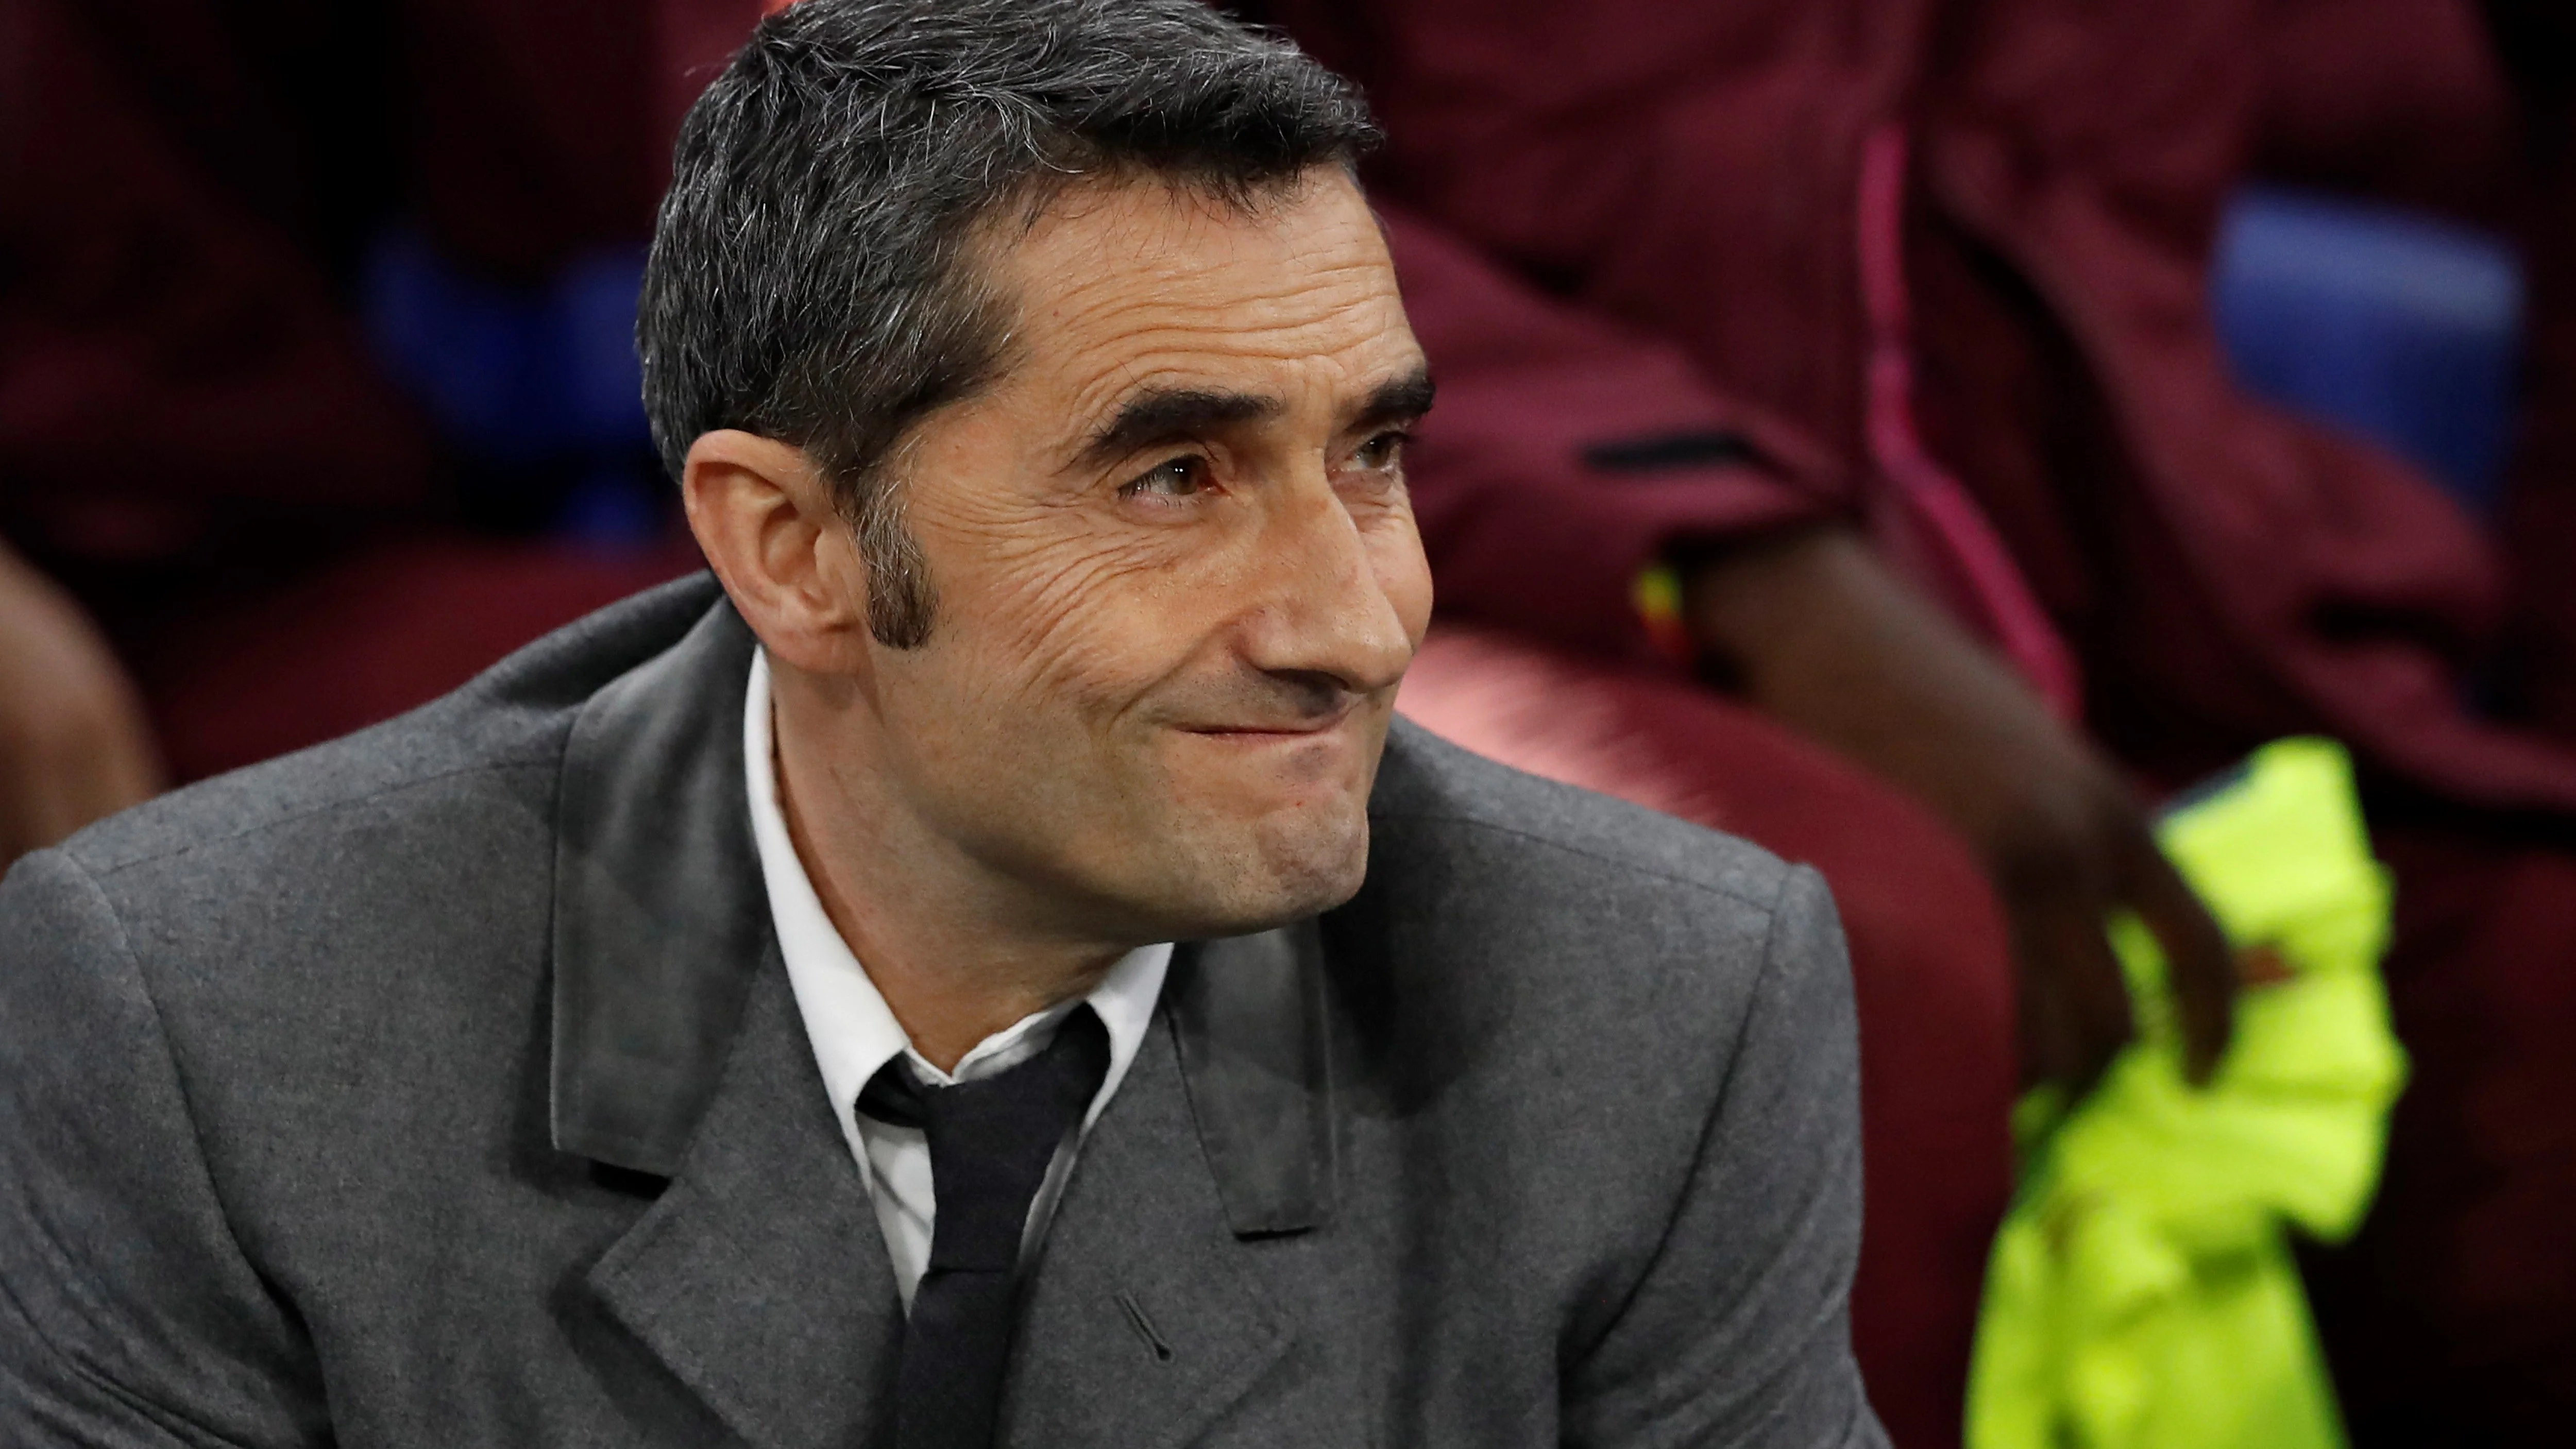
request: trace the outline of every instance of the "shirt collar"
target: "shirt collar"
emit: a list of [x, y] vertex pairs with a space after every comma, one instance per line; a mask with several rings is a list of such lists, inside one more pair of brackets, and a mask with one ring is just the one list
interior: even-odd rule
[[[925, 1081], [946, 1079], [913, 1051], [907, 1035], [825, 911], [792, 842], [778, 798], [773, 742], [770, 673], [765, 650], [755, 650], [749, 674], [744, 717], [744, 770], [751, 822], [780, 950], [836, 1117], [857, 1149], [854, 1103], [870, 1078], [892, 1058], [909, 1053]], [[1117, 961], [1085, 999], [1103, 1022], [1112, 1048], [1108, 1072], [1085, 1117], [1086, 1129], [1110, 1100], [1140, 1048], [1159, 1000], [1173, 949], [1169, 942], [1140, 947]], [[1042, 1049], [1074, 1003], [1066, 1002], [1032, 1015], [984, 1040], [960, 1060], [957, 1080], [1001, 1071]]]

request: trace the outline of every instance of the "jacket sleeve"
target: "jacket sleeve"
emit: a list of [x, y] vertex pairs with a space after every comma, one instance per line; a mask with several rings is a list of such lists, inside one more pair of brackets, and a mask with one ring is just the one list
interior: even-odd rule
[[230, 1232], [190, 1118], [183, 1081], [120, 923], [94, 878], [62, 851], [25, 857], [0, 885], [0, 1443], [35, 1449], [320, 1445], [330, 1440], [310, 1346], [291, 1310], [266, 1287]]
[[1709, 542], [1835, 514], [1845, 486], [1820, 452], [1791, 431], [1708, 388], [1679, 352], [1566, 306], [1532, 289], [1433, 224], [1400, 209], [1381, 209], [1410, 318], [1439, 382], [1439, 407], [1422, 426], [1407, 465], [1416, 511], [1444, 608], [1597, 653], [1648, 655], [1653, 644], [1633, 602], [1640, 576], [1680, 543]]
[[1813, 1449], [1885, 1445], [1850, 1347], [1847, 1304], [1861, 1229], [1857, 1043], [1849, 964], [1834, 908], [1820, 875], [1801, 866], [1790, 873], [1775, 907], [1765, 961], [1692, 1174], [1656, 1259], [1608, 1329], [1568, 1365], [1562, 1409], [1562, 1442], [1585, 1449], [1718, 1445]]

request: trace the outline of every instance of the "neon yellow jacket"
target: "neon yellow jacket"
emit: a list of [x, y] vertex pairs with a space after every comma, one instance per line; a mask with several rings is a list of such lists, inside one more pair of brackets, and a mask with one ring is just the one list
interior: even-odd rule
[[2016, 1109], [2023, 1178], [1994, 1248], [1970, 1379], [1969, 1449], [2333, 1449], [2344, 1436], [2286, 1237], [2288, 1227], [2333, 1242], [2357, 1227], [2379, 1176], [2388, 1110], [2406, 1075], [2377, 968], [2387, 937], [2389, 883], [2369, 851], [2345, 753], [2330, 741], [2300, 738], [2267, 745], [2238, 772], [2169, 815], [2159, 829], [2165, 848], [2239, 947], [2272, 946], [2292, 972], [2288, 980], [2241, 993], [2230, 1048], [2207, 1090], [2185, 1084], [2156, 942], [2136, 920], [2115, 921], [2112, 934], [2130, 978], [2141, 1036], [2072, 1112], [2043, 1088]]

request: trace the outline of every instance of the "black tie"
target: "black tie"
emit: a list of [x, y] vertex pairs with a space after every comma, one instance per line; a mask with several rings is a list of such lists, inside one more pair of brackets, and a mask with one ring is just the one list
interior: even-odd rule
[[991, 1449], [1013, 1329], [1018, 1258], [1030, 1206], [1060, 1145], [1081, 1119], [1106, 1075], [1110, 1052], [1106, 1029], [1088, 1004], [1067, 1015], [1052, 1042], [1034, 1057], [994, 1076], [944, 1087], [921, 1086], [901, 1055], [879, 1070], [859, 1097], [858, 1110], [879, 1121], [924, 1131], [932, 1162], [934, 1207], [931, 1258], [916, 1291], [902, 1343], [895, 1415], [897, 1449]]

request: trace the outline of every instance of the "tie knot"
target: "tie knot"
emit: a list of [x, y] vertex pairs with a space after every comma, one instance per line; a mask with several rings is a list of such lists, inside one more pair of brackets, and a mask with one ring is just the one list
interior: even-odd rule
[[1013, 1270], [1031, 1203], [1060, 1144], [1079, 1123], [1105, 1078], [1110, 1054], [1106, 1028], [1086, 1003], [1069, 1013], [1048, 1045], [1029, 1059], [991, 1076], [940, 1087], [921, 1084], [902, 1055], [891, 1060], [869, 1081], [857, 1104], [859, 1111], [881, 1122], [923, 1131], [931, 1157], [934, 1209], [931, 1269]]

